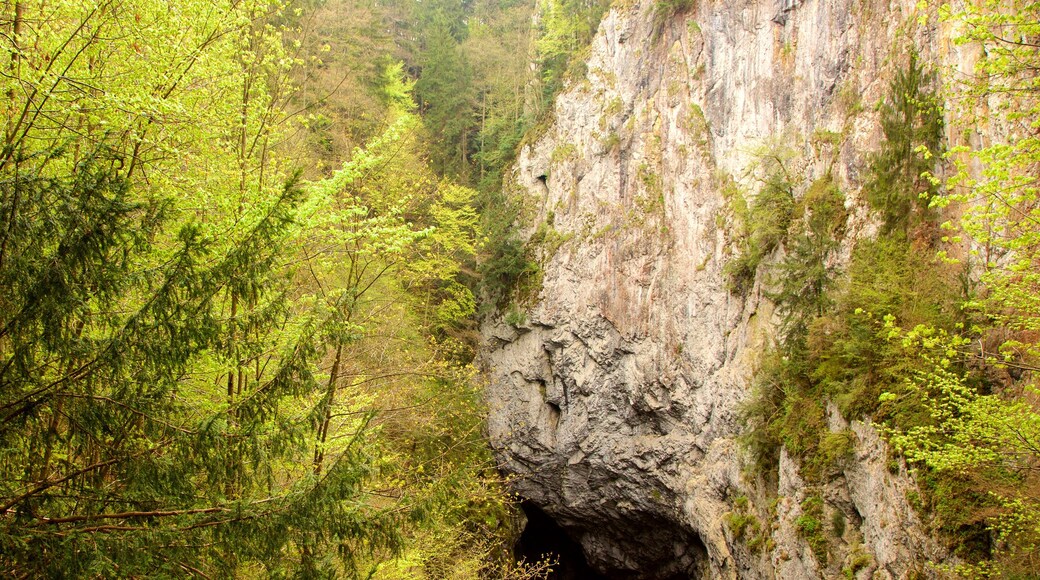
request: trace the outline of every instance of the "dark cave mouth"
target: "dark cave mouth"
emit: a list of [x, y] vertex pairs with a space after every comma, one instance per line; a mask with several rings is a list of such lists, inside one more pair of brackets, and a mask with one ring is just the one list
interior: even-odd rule
[[[550, 560], [556, 563], [547, 579], [552, 580], [685, 580], [708, 577], [708, 553], [699, 535], [684, 531], [676, 533], [673, 527], [657, 519], [638, 518], [630, 522], [632, 533], [625, 536], [633, 544], [633, 555], [641, 559], [645, 558], [645, 568], [634, 570], [630, 569], [598, 571], [590, 564], [580, 543], [548, 514], [530, 500], [523, 500], [520, 505], [527, 521], [515, 548], [516, 559], [530, 562]], [[682, 546], [681, 550], [674, 550], [674, 546]]]
[[556, 562], [547, 578], [549, 580], [610, 580], [608, 576], [601, 575], [590, 566], [580, 545], [554, 520], [534, 503], [525, 500], [520, 504], [527, 521], [515, 549], [517, 559], [531, 563], [549, 560]]

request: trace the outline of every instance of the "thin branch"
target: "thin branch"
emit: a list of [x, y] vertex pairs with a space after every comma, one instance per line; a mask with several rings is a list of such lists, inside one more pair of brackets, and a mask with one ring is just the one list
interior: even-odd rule
[[4, 505], [0, 507], [0, 515], [4, 515], [8, 513], [12, 507], [23, 501], [48, 489], [59, 485], [86, 473], [118, 463], [129, 458], [115, 458], [102, 462], [96, 463], [73, 472], [59, 479], [45, 482], [38, 485], [33, 489], [14, 498]]
[[210, 507], [193, 509], [158, 511], [134, 511], [117, 513], [77, 515], [58, 518], [40, 518], [40, 524], [60, 524], [103, 519], [123, 519], [154, 518], [201, 514], [216, 513], [225, 513], [231, 510], [225, 507]]

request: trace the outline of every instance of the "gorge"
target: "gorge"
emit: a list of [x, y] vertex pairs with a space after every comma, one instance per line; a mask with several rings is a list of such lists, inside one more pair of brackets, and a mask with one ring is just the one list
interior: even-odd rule
[[0, 11], [0, 443], [0, 576], [15, 578], [363, 578], [373, 580], [561, 580], [1038, 578], [1040, 568], [1040, 1], [1011, 0], [9, 0]]

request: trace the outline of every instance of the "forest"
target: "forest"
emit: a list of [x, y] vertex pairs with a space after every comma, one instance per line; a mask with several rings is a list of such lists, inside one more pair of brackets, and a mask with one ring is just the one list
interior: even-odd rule
[[[609, 0], [6, 0], [0, 13], [0, 109], [0, 574], [11, 578], [68, 577], [546, 578], [554, 562], [517, 560], [518, 504], [485, 439], [483, 379], [475, 364], [481, 318], [500, 315], [514, 328], [525, 322], [517, 306], [537, 296], [544, 259], [516, 221], [523, 204], [502, 185], [519, 148], [550, 124], [554, 97], [586, 73], [584, 59]], [[748, 196], [723, 183], [735, 252], [724, 268], [729, 293], [740, 298], [765, 279], [778, 315], [778, 337], [757, 368], [741, 418], [751, 427], [739, 438], [753, 477], [773, 481], [783, 452], [797, 459], [809, 487], [826, 480], [851, 460], [850, 434], [827, 431], [827, 404], [880, 426], [897, 462], [912, 466], [921, 490], [912, 501], [963, 564], [944, 573], [973, 577], [1029, 577], [1040, 569], [1040, 425], [1035, 378], [1040, 351], [1039, 75], [1037, 6], [1011, 13], [977, 3], [934, 3], [942, 19], [962, 24], [956, 43], [984, 45], [989, 56], [970, 80], [951, 82], [910, 52], [877, 107], [883, 144], [867, 158], [862, 195], [879, 232], [870, 240], [846, 240], [847, 203], [831, 177], [815, 180], [802, 192], [780, 165], [763, 165], [762, 189]], [[823, 562], [829, 556], [821, 498], [809, 498], [798, 529]], [[770, 526], [737, 509], [724, 516], [732, 535], [766, 547]], [[658, 25], [695, 7], [691, 0], [657, 0], [651, 12]], [[1015, 137], [1007, 143], [946, 139], [981, 127]], [[842, 265], [835, 257], [843, 243], [852, 248]]]
[[9, 577], [134, 577], [146, 575], [216, 577], [531, 577], [546, 563], [514, 564], [515, 511], [481, 434], [482, 403], [472, 363], [480, 281], [476, 256], [488, 252], [488, 218], [502, 168], [547, 97], [533, 95], [528, 56], [533, 6], [522, 2], [206, 0], [18, 0], [2, 5], [3, 148], [0, 157], [0, 573]]

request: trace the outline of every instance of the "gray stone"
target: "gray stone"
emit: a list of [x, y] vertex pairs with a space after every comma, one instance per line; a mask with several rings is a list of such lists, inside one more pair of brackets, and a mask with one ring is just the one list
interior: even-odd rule
[[[653, 0], [645, 0], [607, 13], [592, 46], [586, 80], [573, 83], [555, 102], [555, 125], [521, 151], [512, 176], [534, 217], [528, 232], [553, 215], [552, 226], [568, 239], [544, 264], [544, 283], [519, 330], [496, 318], [484, 322], [481, 360], [488, 377], [488, 438], [517, 492], [543, 508], [580, 542], [593, 566], [630, 577], [809, 578], [836, 576], [854, 552], [867, 552], [874, 562], [860, 577], [899, 578], [923, 561], [947, 559], [906, 502], [913, 484], [904, 470], [889, 471], [885, 444], [871, 426], [830, 414], [831, 429], [854, 431], [856, 458], [845, 471], [819, 490], [829, 515], [839, 510], [851, 529], [833, 542], [839, 558], [819, 563], [796, 528], [807, 487], [785, 451], [781, 462], [773, 527], [763, 486], [748, 480], [738, 436], [745, 427], [739, 413], [763, 350], [775, 339], [776, 316], [763, 291], [769, 280], [758, 279], [746, 297], [729, 293], [722, 269], [734, 251], [723, 222], [722, 174], [753, 194], [762, 153], [782, 153], [803, 187], [830, 172], [848, 196], [850, 239], [876, 232], [857, 196], [869, 151], [877, 147], [880, 130], [872, 105], [884, 95], [901, 32], [908, 30], [925, 60], [964, 58], [959, 53], [939, 54], [936, 30], [915, 24], [914, 0], [888, 2], [844, 0], [698, 2], [696, 8], [653, 31]], [[772, 541], [758, 553], [731, 536], [724, 519], [737, 495], [747, 495]], [[814, 138], [824, 132], [842, 136], [838, 144]]]

